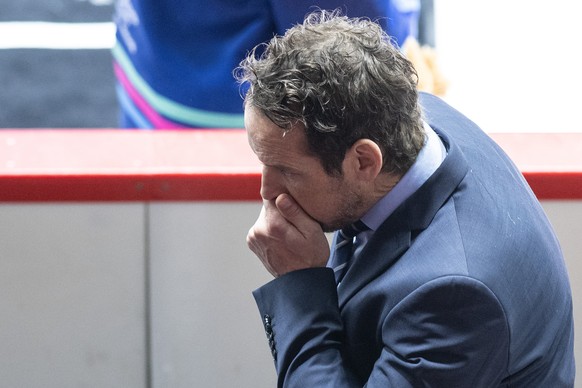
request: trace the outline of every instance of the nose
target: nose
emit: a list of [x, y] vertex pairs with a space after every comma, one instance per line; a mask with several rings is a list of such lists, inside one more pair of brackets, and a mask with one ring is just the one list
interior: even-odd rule
[[280, 174], [273, 168], [267, 166], [263, 166], [262, 172], [261, 189], [260, 193], [262, 198], [266, 200], [275, 200], [278, 196], [284, 192], [284, 186], [282, 182]]

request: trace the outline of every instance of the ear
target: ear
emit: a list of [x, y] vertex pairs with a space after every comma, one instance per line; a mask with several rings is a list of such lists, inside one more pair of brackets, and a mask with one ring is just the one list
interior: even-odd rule
[[344, 172], [348, 171], [354, 174], [359, 180], [374, 181], [381, 171], [383, 163], [383, 158], [382, 153], [378, 145], [373, 141], [369, 139], [359, 139], [347, 150], [344, 162]]

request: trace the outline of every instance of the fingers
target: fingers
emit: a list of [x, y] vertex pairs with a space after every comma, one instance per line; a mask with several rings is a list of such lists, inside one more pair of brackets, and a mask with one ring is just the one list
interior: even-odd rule
[[256, 222], [247, 234], [247, 245], [257, 256], [269, 272], [276, 277], [295, 270], [313, 267], [321, 267], [325, 265], [329, 256], [329, 248], [326, 237], [318, 223], [308, 215], [292, 197], [286, 194], [281, 194], [276, 200], [264, 201], [262, 210]]
[[315, 225], [320, 226], [317, 222], [307, 214], [291, 196], [287, 194], [281, 194], [275, 199], [275, 204], [280, 214], [301, 233], [312, 231]]

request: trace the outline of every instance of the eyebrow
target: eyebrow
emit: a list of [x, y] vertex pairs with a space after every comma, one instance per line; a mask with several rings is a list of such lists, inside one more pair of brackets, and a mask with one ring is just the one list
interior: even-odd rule
[[289, 171], [295, 173], [299, 173], [303, 171], [291, 166], [278, 163], [272, 163], [274, 164], [260, 162], [264, 165], [268, 167], [274, 168], [280, 170], [284, 170]]

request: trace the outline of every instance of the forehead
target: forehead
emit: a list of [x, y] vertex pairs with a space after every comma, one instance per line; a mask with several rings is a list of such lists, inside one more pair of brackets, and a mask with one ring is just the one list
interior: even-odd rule
[[257, 155], [261, 161], [265, 163], [275, 159], [279, 162], [284, 161], [289, 158], [295, 158], [303, 156], [307, 156], [307, 146], [306, 137], [302, 127], [300, 124], [293, 126], [290, 130], [286, 131], [275, 124], [272, 121], [256, 108], [247, 105], [245, 112], [245, 126], [250, 146]]

